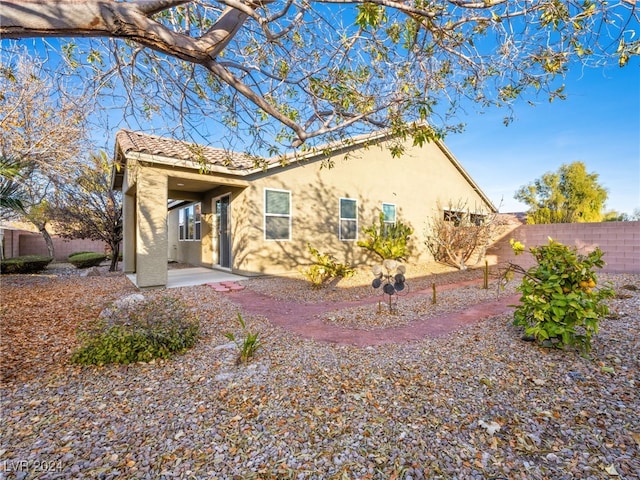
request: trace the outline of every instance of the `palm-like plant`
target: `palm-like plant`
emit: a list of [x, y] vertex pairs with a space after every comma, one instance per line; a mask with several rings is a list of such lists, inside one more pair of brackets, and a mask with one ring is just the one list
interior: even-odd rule
[[0, 206], [3, 210], [3, 217], [5, 211], [24, 211], [22, 198], [23, 193], [21, 185], [18, 180], [21, 175], [21, 165], [19, 161], [8, 157], [0, 156]]

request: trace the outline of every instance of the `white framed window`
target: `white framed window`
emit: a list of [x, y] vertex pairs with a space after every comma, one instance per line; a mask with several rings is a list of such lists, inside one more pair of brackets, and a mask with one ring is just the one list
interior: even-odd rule
[[476, 226], [480, 226], [484, 224], [486, 216], [486, 215], [482, 214], [478, 214], [472, 213], [470, 214], [469, 215], [469, 219], [470, 223]]
[[452, 222], [455, 227], [459, 226], [462, 222], [464, 215], [464, 213], [460, 211], [446, 210], [444, 210], [443, 214], [443, 218], [445, 222]]
[[392, 226], [396, 224], [396, 204], [384, 203], [382, 205], [383, 218], [385, 225]]
[[201, 240], [201, 205], [202, 204], [198, 203], [194, 205], [194, 234], [195, 232], [194, 240]]
[[264, 218], [264, 232], [265, 240], [291, 240], [291, 192], [286, 190], [270, 189], [265, 189], [264, 206], [265, 217]]
[[444, 210], [443, 215], [444, 221], [453, 223], [454, 226], [467, 225], [471, 225], [480, 226], [485, 223], [486, 215], [479, 213], [472, 213], [460, 211], [452, 210]]
[[178, 222], [179, 226], [179, 240], [184, 241], [188, 241], [201, 240], [201, 203], [196, 203], [180, 209], [178, 213], [179, 218]]
[[339, 198], [339, 236], [340, 240], [357, 240], [358, 227], [357, 200], [349, 198]]

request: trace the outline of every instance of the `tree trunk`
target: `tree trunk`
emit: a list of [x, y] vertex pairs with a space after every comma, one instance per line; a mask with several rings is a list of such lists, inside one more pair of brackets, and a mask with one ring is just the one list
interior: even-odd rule
[[51, 236], [47, 230], [46, 229], [46, 224], [39, 228], [39, 229], [45, 241], [47, 248], [48, 252], [48, 256], [55, 259], [55, 255], [53, 241]]
[[113, 244], [110, 245], [111, 253], [112, 257], [111, 258], [111, 263], [109, 269], [110, 272], [114, 272], [117, 271], [118, 265], [119, 253], [120, 245], [118, 241], [117, 243]]

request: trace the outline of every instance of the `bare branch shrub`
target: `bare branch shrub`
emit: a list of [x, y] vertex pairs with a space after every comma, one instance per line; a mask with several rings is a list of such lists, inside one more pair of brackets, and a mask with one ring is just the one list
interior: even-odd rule
[[484, 258], [486, 250], [496, 237], [499, 229], [503, 222], [495, 212], [489, 212], [483, 207], [475, 207], [471, 209], [466, 201], [459, 200], [454, 204], [451, 200], [444, 209], [438, 201], [436, 216], [428, 220], [426, 231], [426, 245], [436, 261], [464, 270], [470, 266], [470, 262], [475, 259], [475, 266]]

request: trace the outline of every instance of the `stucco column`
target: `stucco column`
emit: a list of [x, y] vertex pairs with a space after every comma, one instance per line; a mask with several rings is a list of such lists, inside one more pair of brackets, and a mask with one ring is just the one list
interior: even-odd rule
[[122, 244], [123, 270], [126, 273], [131, 273], [135, 272], [135, 266], [136, 227], [136, 199], [134, 195], [126, 194], [123, 197], [123, 240]]
[[167, 282], [168, 247], [167, 220], [168, 180], [166, 174], [156, 170], [145, 168], [138, 173], [136, 211], [137, 232], [136, 239], [136, 283], [139, 288], [165, 286]]

